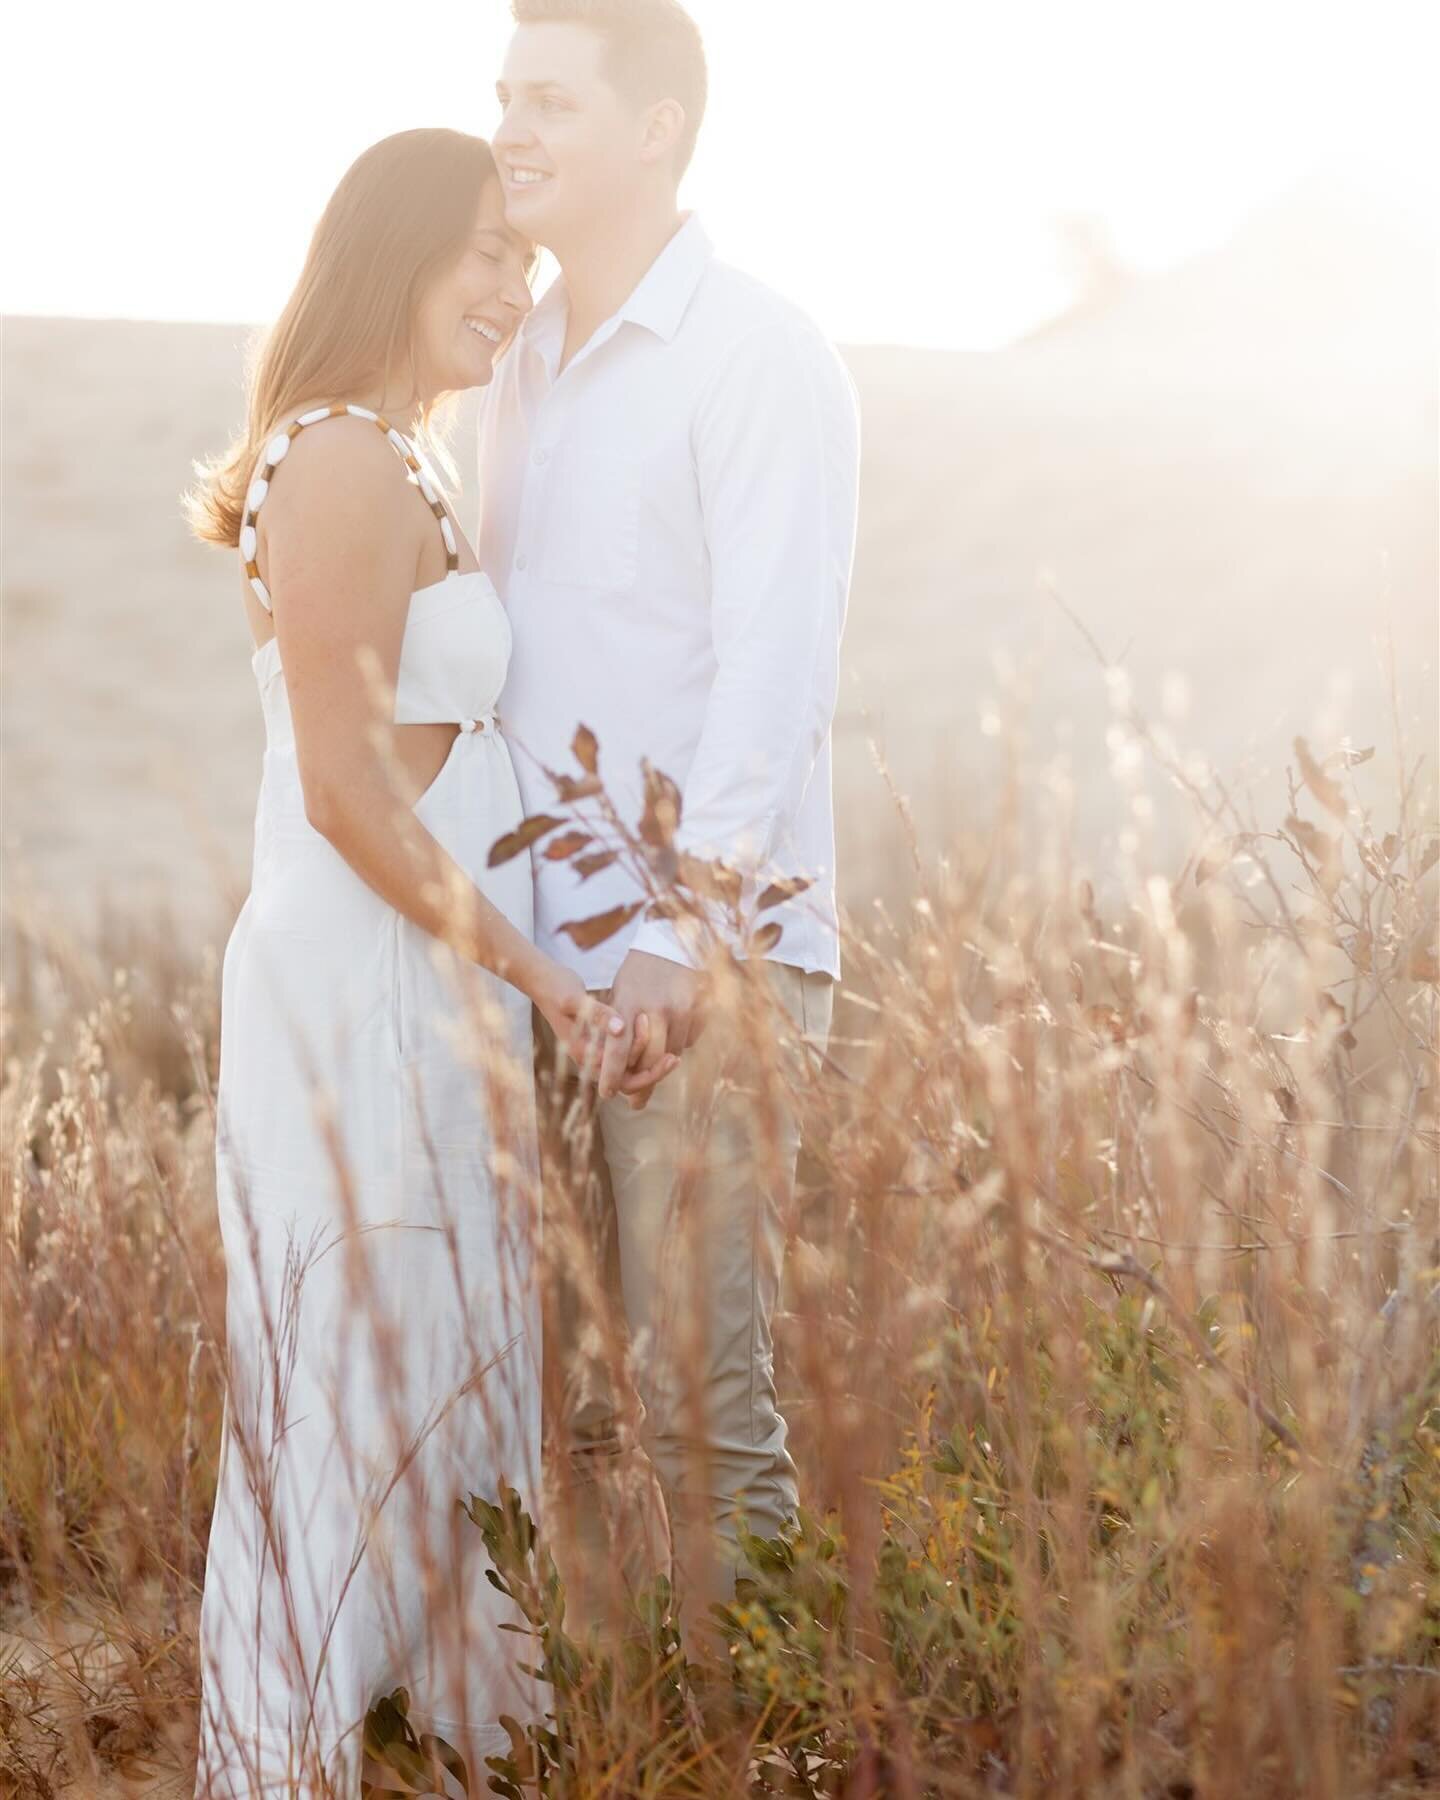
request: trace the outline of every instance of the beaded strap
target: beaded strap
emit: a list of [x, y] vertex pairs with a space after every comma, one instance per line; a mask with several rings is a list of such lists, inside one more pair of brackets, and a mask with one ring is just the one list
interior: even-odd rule
[[239, 540], [246, 577], [266, 610], [272, 610], [271, 598], [255, 563], [257, 544], [256, 517], [267, 496], [274, 470], [287, 454], [292, 440], [305, 428], [328, 418], [348, 415], [372, 422], [399, 452], [438, 521], [447, 554], [447, 573], [458, 572], [459, 558], [453, 527], [429, 472], [404, 435], [379, 414], [357, 405], [339, 403], [300, 415], [285, 431], [276, 435], [266, 444], [260, 469], [248, 489]]

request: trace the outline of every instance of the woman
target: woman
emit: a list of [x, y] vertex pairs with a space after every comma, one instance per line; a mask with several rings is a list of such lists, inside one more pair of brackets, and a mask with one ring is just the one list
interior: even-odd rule
[[206, 540], [239, 548], [266, 734], [251, 890], [224, 952], [216, 1182], [227, 1266], [229, 1387], [221, 1471], [202, 1609], [201, 1793], [358, 1790], [363, 1716], [380, 1695], [407, 1686], [412, 1720], [462, 1750], [475, 1787], [485, 1756], [508, 1746], [499, 1713], [539, 1714], [513, 1607], [486, 1582], [484, 1544], [456, 1503], [509, 1482], [535, 1513], [539, 1487], [539, 1324], [534, 1279], [534, 1123], [529, 1071], [532, 1004], [582, 1063], [618, 1020], [531, 942], [531, 875], [523, 856], [488, 869], [489, 847], [520, 820], [518, 789], [493, 709], [509, 656], [509, 625], [418, 446], [441, 395], [483, 383], [528, 307], [528, 247], [506, 227], [496, 169], [484, 141], [445, 130], [403, 132], [372, 147], [347, 172], [318, 225], [300, 281], [266, 343], [252, 380], [246, 433], [190, 498], [194, 527]]

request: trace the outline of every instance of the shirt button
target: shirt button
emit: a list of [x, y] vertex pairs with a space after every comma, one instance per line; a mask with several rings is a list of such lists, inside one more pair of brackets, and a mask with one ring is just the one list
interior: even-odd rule
[[548, 462], [549, 458], [549, 451], [545, 449], [539, 449], [534, 454], [534, 463], [538, 466], [542, 466]]
[[527, 568], [528, 558], [523, 554], [518, 554], [515, 560], [515, 567], [519, 570], [523, 571]]

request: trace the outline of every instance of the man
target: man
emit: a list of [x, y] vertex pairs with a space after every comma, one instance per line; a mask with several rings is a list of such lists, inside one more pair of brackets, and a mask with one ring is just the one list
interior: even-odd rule
[[[514, 632], [513, 664], [501, 705], [528, 812], [558, 810], [545, 768], [576, 771], [569, 749], [579, 724], [594, 730], [606, 788], [632, 824], [642, 812], [641, 758], [673, 777], [684, 793], [678, 848], [723, 861], [755, 883], [775, 873], [812, 879], [805, 895], [765, 915], [783, 927], [766, 969], [775, 994], [808, 1042], [825, 1045], [838, 966], [829, 738], [855, 533], [859, 425], [853, 384], [834, 350], [796, 307], [714, 257], [698, 217], [679, 211], [678, 185], [692, 154], [707, 95], [700, 33], [676, 0], [514, 0], [515, 30], [497, 89], [504, 115], [493, 140], [512, 228], [553, 252], [562, 274], [533, 310], [483, 398], [480, 429], [480, 559], [500, 588]], [[718, 1015], [706, 1033], [694, 948], [669, 921], [647, 917], [585, 952], [560, 927], [638, 899], [635, 880], [617, 863], [581, 883], [567, 863], [536, 857], [536, 938], [622, 1014], [627, 1034], [607, 1047], [597, 1100], [600, 1164], [643, 1410], [644, 1442], [668, 1500], [678, 1582], [691, 1620], [732, 1593], [736, 1517], [769, 1536], [796, 1512], [796, 1474], [776, 1400], [771, 1333], [799, 1135], [793, 1116], [768, 1112], [735, 1074], [737, 1050]], [[627, 1402], [592, 1385], [557, 1424], [580, 1481], [627, 1448]], [[668, 1051], [686, 1053], [644, 1108], [617, 1091], [627, 1069], [653, 1068]], [[669, 1248], [681, 1203], [701, 1237], [685, 1275]], [[582, 1331], [568, 1309], [550, 1323], [569, 1373]]]

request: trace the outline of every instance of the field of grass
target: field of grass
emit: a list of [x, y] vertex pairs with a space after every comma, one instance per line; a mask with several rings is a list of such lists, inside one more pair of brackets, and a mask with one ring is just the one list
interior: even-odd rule
[[[629, 1596], [617, 1629], [581, 1629], [562, 1606], [564, 1552], [495, 1493], [473, 1500], [469, 1519], [531, 1623], [553, 1710], [545, 1729], [516, 1727], [513, 1757], [468, 1773], [470, 1793], [717, 1796], [729, 1793], [1333, 1800], [1427, 1794], [1440, 1786], [1440, 1224], [1437, 1220], [1435, 825], [1430, 771], [1414, 766], [1384, 819], [1362, 806], [1351, 775], [1365, 751], [1295, 743], [1289, 815], [1257, 829], [1215, 779], [1173, 768], [1195, 806], [1194, 854], [1169, 876], [1119, 869], [1115, 901], [1073, 877], [1065, 845], [1066, 799], [1015, 765], [969, 848], [920, 844], [883, 903], [853, 917], [830, 1058], [793, 1085], [807, 1128], [776, 1343], [780, 1390], [807, 1511], [798, 1535], [750, 1544], [753, 1568], [725, 1618], [729, 1679], [686, 1670], [660, 1582]], [[0, 1792], [188, 1791], [200, 1694], [195, 1632], [221, 1420], [223, 1281], [212, 1184], [219, 970], [163, 929], [113, 919], [98, 946], [78, 947], [33, 915], [7, 922], [3, 1103], [3, 1489], [0, 1518]], [[372, 1714], [371, 1748], [396, 1783], [428, 1785], [400, 1700]], [[1138, 714], [1116, 717], [1141, 754], [1165, 755]], [[778, 1065], [756, 1013], [756, 1067]]]

